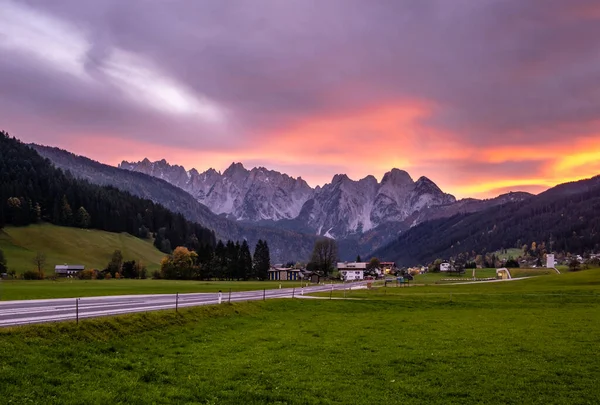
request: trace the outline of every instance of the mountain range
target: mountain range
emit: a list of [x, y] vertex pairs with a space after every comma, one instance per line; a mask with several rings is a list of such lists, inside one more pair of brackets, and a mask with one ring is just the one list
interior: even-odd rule
[[384, 175], [380, 183], [371, 175], [357, 181], [352, 180], [345, 174], [335, 175], [331, 182], [321, 187], [311, 188], [304, 180], [261, 167], [248, 170], [240, 163], [233, 163], [222, 173], [212, 169], [200, 173], [194, 169], [187, 171], [179, 165], [171, 165], [164, 160], [153, 162], [146, 159], [139, 162], [122, 162], [118, 168], [144, 173], [165, 180], [186, 191], [216, 214], [223, 214], [238, 221], [257, 222], [267, 226], [297, 230], [307, 233], [339, 239], [362, 234], [389, 222], [401, 222], [427, 208], [450, 205], [456, 202], [454, 196], [442, 192], [437, 185], [426, 177], [422, 177], [415, 181], [403, 170], [393, 169]]
[[[222, 173], [212, 169], [202, 173], [163, 161], [151, 162], [147, 159], [135, 163], [123, 162], [115, 168], [54, 148], [30, 145], [56, 166], [76, 176], [97, 184], [109, 185], [160, 203], [214, 230], [218, 238], [238, 240], [247, 239], [251, 244], [259, 239], [269, 240], [273, 261], [308, 260], [316, 237], [325, 236], [337, 239], [341, 260], [353, 260], [357, 254], [367, 258], [371, 254], [403, 264], [416, 264], [462, 252], [513, 247], [526, 240], [558, 240], [567, 249], [578, 251], [596, 243], [594, 214], [600, 211], [595, 193], [600, 191], [598, 178], [557, 186], [537, 196], [522, 192], [514, 192], [483, 200], [469, 198], [457, 200], [424, 176], [415, 181], [404, 170], [392, 169], [379, 181], [371, 175], [355, 182], [342, 173], [334, 176], [331, 182], [312, 189], [304, 180], [261, 167], [248, 170], [240, 163], [234, 163]], [[594, 204], [586, 205], [586, 197]], [[574, 236], [567, 241], [567, 234]]]

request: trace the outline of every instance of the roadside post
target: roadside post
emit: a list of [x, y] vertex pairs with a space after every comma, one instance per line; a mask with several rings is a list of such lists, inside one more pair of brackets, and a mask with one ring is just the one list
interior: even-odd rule
[[263, 289], [263, 301], [267, 300], [266, 299], [266, 289]]
[[178, 293], [176, 293], [176, 312], [178, 312]]
[[292, 298], [296, 297], [295, 296], [295, 288], [294, 286], [292, 294]]
[[222, 302], [222, 292], [223, 291], [219, 290], [218, 295], [218, 304], [221, 304]]
[[230, 287], [229, 292], [228, 303], [232, 302], [231, 301], [231, 294], [232, 290]]
[[333, 287], [333, 282], [331, 285], [330, 296], [330, 300], [332, 299]]
[[78, 306], [80, 298], [76, 298], [76, 324], [78, 324], [79, 316], [79, 304]]

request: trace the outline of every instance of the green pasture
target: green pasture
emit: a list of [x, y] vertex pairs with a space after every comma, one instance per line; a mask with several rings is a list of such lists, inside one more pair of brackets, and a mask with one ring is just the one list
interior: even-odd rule
[[597, 403], [600, 393], [600, 360], [597, 355], [600, 338], [600, 270], [589, 270], [576, 273], [484, 284], [442, 285], [351, 292], [355, 300], [295, 299], [242, 303], [142, 314], [60, 323], [0, 330], [0, 402], [15, 404], [35, 403], [56, 404], [156, 403], [243, 404], [548, 404]]

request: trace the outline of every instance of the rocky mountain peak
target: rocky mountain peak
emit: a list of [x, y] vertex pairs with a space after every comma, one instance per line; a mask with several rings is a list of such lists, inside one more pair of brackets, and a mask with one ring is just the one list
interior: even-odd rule
[[229, 177], [238, 174], [247, 174], [248, 170], [244, 167], [242, 163], [238, 162], [232, 162], [232, 163], [223, 173], [224, 176]]
[[382, 179], [382, 184], [390, 184], [394, 186], [403, 186], [413, 184], [414, 182], [410, 175], [406, 171], [394, 168], [390, 171], [385, 173]]

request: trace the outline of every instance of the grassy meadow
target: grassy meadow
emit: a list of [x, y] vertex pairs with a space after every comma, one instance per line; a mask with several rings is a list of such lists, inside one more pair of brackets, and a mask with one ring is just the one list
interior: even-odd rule
[[469, 404], [474, 403], [545, 404], [597, 403], [600, 393], [600, 360], [597, 355], [600, 338], [600, 270], [590, 271], [499, 283], [392, 288], [352, 292], [353, 300], [292, 299], [183, 309], [177, 314], [170, 311], [88, 320], [76, 325], [72, 322], [0, 329], [0, 402], [57, 404], [154, 403], [246, 404]]
[[61, 264], [83, 264], [88, 269], [102, 269], [106, 267], [114, 250], [120, 249], [125, 260], [141, 260], [150, 271], [158, 269], [162, 258], [164, 254], [154, 247], [150, 241], [137, 238], [125, 233], [114, 233], [102, 231], [64, 227], [48, 224], [37, 224], [24, 227], [7, 227], [0, 229], [0, 247], [3, 251], [6, 258], [9, 269], [14, 269], [18, 273], [34, 269], [33, 258], [37, 252], [42, 252], [46, 255], [47, 261], [45, 268], [46, 275], [54, 275], [54, 265]]
[[174, 280], [132, 279], [88, 280], [66, 279], [31, 281], [27, 280], [9, 280], [0, 280], [0, 300], [11, 300], [84, 297], [115, 295], [154, 294], [193, 293], [228, 291], [243, 291], [279, 288], [280, 283], [283, 287], [300, 287], [300, 281], [247, 281], [235, 282]]

